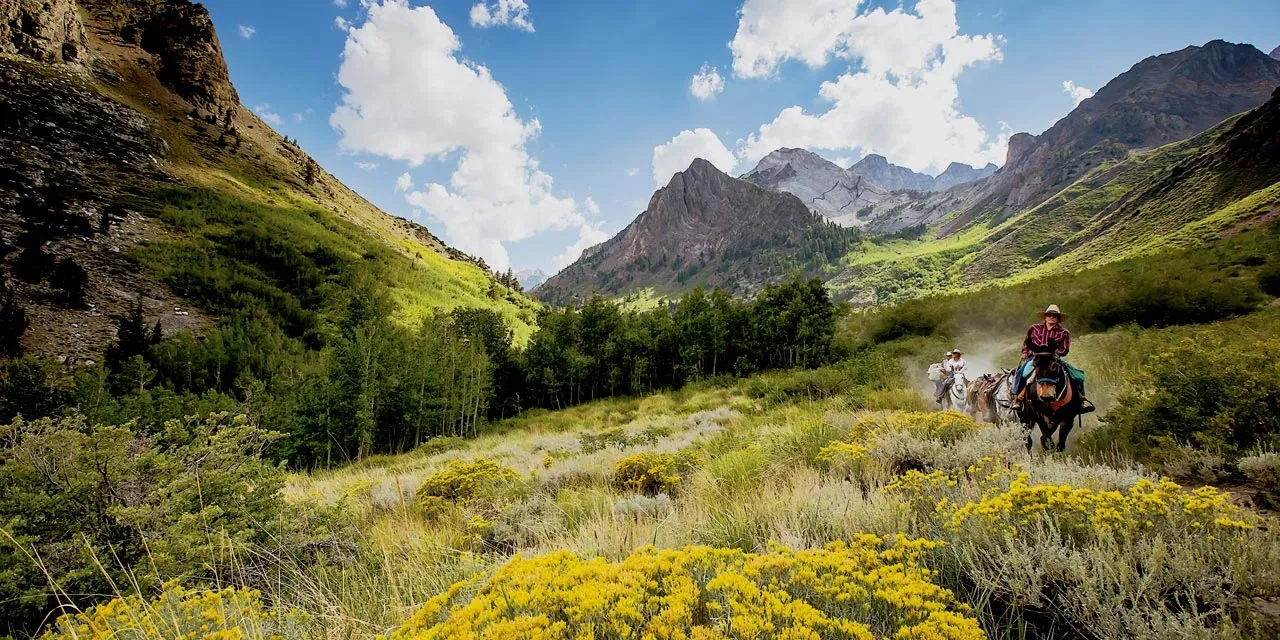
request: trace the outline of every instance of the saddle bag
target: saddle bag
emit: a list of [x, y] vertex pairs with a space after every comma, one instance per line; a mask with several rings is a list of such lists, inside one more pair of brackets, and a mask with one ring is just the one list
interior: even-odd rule
[[941, 363], [933, 363], [928, 370], [928, 379], [935, 382], [943, 379], [944, 376], [942, 370]]

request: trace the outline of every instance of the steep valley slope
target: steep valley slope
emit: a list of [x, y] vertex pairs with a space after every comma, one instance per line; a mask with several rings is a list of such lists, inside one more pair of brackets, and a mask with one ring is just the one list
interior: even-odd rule
[[530, 333], [537, 304], [494, 281], [483, 263], [449, 247], [418, 224], [386, 214], [324, 171], [296, 142], [282, 137], [238, 101], [208, 10], [185, 0], [2, 0], [0, 6], [0, 254], [6, 284], [30, 321], [22, 342], [27, 352], [76, 361], [96, 358], [116, 334], [113, 320], [140, 300], [149, 324], [158, 321], [166, 335], [185, 327], [200, 329], [224, 311], [258, 305], [300, 334], [314, 329], [337, 282], [359, 264], [388, 285], [404, 322], [415, 322], [430, 311], [462, 305], [495, 308], [521, 337]]

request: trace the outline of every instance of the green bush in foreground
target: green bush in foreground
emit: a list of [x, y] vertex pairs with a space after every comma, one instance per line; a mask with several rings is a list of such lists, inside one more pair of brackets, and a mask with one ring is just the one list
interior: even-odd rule
[[1274, 447], [1280, 443], [1280, 361], [1275, 358], [1280, 339], [1265, 339], [1249, 343], [1247, 347], [1233, 346], [1217, 339], [1206, 338], [1197, 343], [1187, 339], [1163, 354], [1154, 356], [1134, 384], [1134, 390], [1122, 396], [1106, 418], [1106, 429], [1127, 439], [1142, 453], [1155, 445], [1168, 446], [1171, 442], [1188, 443], [1233, 457], [1256, 446]]
[[330, 512], [286, 503], [282, 496], [284, 469], [261, 459], [262, 449], [278, 435], [259, 428], [244, 415], [217, 414], [168, 422], [161, 433], [143, 434], [131, 425], [91, 426], [79, 417], [60, 420], [14, 421], [0, 429], [0, 574], [0, 634], [32, 634], [55, 605], [53, 582], [63, 601], [85, 608], [100, 597], [87, 594], [112, 594], [135, 584], [145, 592], [158, 587], [157, 576], [201, 581], [209, 578], [244, 585], [264, 585], [270, 568], [292, 559], [307, 562], [338, 548], [347, 537], [343, 522]]

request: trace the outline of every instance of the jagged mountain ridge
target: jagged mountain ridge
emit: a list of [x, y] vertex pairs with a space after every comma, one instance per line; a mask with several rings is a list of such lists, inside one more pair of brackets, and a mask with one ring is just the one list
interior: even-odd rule
[[994, 173], [998, 167], [991, 162], [984, 167], [978, 169], [964, 163], [952, 162], [945, 171], [935, 177], [916, 172], [908, 168], [891, 163], [884, 156], [877, 154], [869, 154], [847, 169], [851, 172], [865, 177], [887, 190], [942, 191], [958, 185], [982, 179]]
[[724, 174], [706, 160], [696, 158], [687, 170], [674, 175], [671, 181], [653, 195], [645, 211], [614, 237], [584, 252], [581, 258], [542, 284], [534, 294], [546, 301], [564, 305], [596, 294], [614, 296], [651, 289], [655, 295], [671, 295], [701, 284], [723, 287], [736, 295], [749, 296], [765, 285], [798, 274], [813, 273], [849, 251], [859, 239], [859, 233], [827, 221], [790, 193], [771, 191], [752, 182]]
[[[165, 332], [206, 326], [213, 316], [191, 299], [179, 264], [160, 250], [183, 242], [223, 244], [222, 252], [235, 251], [236, 238], [207, 234], [204, 228], [181, 228], [165, 217], [166, 200], [176, 195], [225, 198], [239, 207], [294, 211], [318, 235], [384, 253], [397, 271], [393, 290], [421, 311], [438, 304], [498, 307], [520, 334], [528, 335], [536, 305], [525, 298], [492, 300], [487, 273], [480, 262], [447, 246], [421, 225], [385, 214], [322, 169], [296, 143], [284, 139], [238, 101], [212, 20], [204, 6], [181, 0], [0, 0], [0, 66], [0, 272], [0, 280], [14, 290], [31, 323], [23, 342], [29, 352], [77, 361], [96, 358], [115, 335], [113, 316], [123, 313], [140, 295], [149, 323], [159, 320]], [[50, 280], [14, 277], [25, 250], [9, 246], [23, 238], [52, 198], [66, 209], [65, 228], [39, 249], [53, 260], [69, 260], [88, 271], [84, 308], [69, 308], [55, 301]], [[271, 265], [264, 264], [265, 273], [245, 273], [249, 278], [272, 278]], [[283, 246], [279, 250], [306, 253], [315, 248]], [[268, 237], [264, 241], [288, 244], [292, 240]]]
[[740, 177], [763, 188], [795, 195], [811, 210], [848, 226], [858, 226], [857, 212], [863, 208], [878, 202], [888, 195], [887, 190], [863, 176], [852, 173], [805, 149], [782, 148], [767, 155], [749, 172]]

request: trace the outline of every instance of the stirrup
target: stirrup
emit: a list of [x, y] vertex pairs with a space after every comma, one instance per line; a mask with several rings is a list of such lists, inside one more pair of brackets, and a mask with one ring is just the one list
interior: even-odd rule
[[1092, 402], [1086, 398], [1082, 398], [1080, 413], [1081, 415], [1091, 413], [1097, 410], [1096, 406]]

